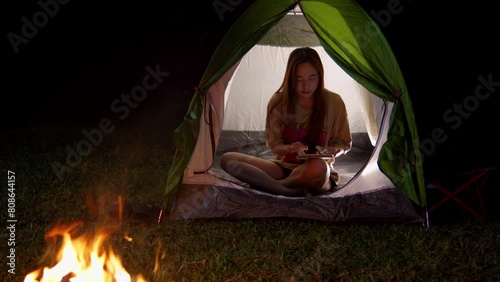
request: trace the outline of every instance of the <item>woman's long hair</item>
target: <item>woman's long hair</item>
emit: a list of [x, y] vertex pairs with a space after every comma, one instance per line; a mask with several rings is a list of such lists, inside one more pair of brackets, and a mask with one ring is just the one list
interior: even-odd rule
[[282, 83], [277, 91], [280, 95], [271, 106], [271, 110], [277, 107], [282, 113], [286, 113], [292, 115], [295, 113], [294, 100], [298, 99], [296, 91], [297, 80], [296, 77], [297, 66], [302, 63], [309, 63], [317, 70], [319, 77], [318, 86], [314, 94], [314, 103], [309, 123], [309, 130], [307, 144], [310, 150], [315, 150], [315, 145], [318, 145], [321, 131], [322, 132], [325, 113], [324, 98], [324, 72], [322, 63], [318, 53], [313, 49], [309, 47], [301, 47], [292, 51], [288, 59], [285, 75]]

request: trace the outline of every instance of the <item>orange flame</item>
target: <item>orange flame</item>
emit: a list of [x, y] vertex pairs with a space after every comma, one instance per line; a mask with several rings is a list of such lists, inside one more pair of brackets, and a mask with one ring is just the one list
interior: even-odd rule
[[62, 244], [57, 255], [57, 263], [52, 267], [46, 267], [40, 268], [28, 274], [25, 278], [25, 282], [37, 281], [38, 282], [58, 282], [62, 281], [79, 282], [87, 281], [98, 282], [115, 282], [130, 281], [143, 282], [147, 281], [139, 274], [133, 281], [130, 275], [122, 265], [120, 258], [114, 252], [111, 248], [105, 249], [103, 245], [109, 235], [105, 232], [98, 232], [96, 236], [80, 236], [73, 239], [70, 232], [77, 224], [74, 224], [67, 229], [55, 228], [47, 233], [46, 238], [62, 237]]

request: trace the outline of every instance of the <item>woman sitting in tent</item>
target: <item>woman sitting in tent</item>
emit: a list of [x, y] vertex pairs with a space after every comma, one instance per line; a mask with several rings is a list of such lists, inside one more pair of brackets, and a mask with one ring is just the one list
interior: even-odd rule
[[[302, 196], [327, 192], [337, 186], [339, 175], [333, 168], [334, 158], [351, 150], [352, 141], [345, 104], [340, 96], [324, 88], [324, 74], [322, 62], [318, 54], [313, 48], [303, 47], [294, 50], [289, 56], [284, 79], [279, 89], [271, 98], [267, 107], [266, 127], [265, 132], [268, 147], [276, 154], [276, 158], [268, 160], [236, 152], [225, 153], [222, 157], [220, 166], [228, 173], [241, 181], [248, 183], [253, 188], [275, 194], [290, 196]], [[307, 154], [319, 154], [327, 154], [327, 157], [307, 157]]]

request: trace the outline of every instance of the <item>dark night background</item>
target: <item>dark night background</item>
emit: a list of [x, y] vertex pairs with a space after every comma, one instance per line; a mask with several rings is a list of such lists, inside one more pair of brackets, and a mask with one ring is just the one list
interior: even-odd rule
[[[135, 125], [131, 133], [139, 136], [150, 130], [172, 131], [181, 122], [195, 87], [200, 79], [213, 51], [231, 23], [252, 1], [248, 0], [237, 1], [233, 11], [225, 12], [222, 22], [213, 6], [214, 1], [131, 1], [110, 2], [70, 0], [66, 5], [59, 4], [59, 9], [27, 44], [19, 45], [19, 51], [16, 55], [6, 35], [10, 32], [21, 34], [22, 16], [31, 19], [41, 8], [36, 0], [3, 4], [4, 31], [3, 54], [2, 132], [30, 126], [52, 125], [57, 126], [96, 127], [102, 118], [116, 119], [118, 115], [110, 110], [113, 101], [139, 84], [146, 73], [145, 67], [160, 65], [160, 70], [171, 73], [160, 86], [147, 94], [147, 98], [132, 110], [122, 126]], [[442, 128], [450, 138], [442, 144], [438, 144], [425, 159], [424, 167], [428, 174], [444, 168], [497, 165], [497, 109], [500, 85], [495, 86], [490, 97], [480, 102], [477, 110], [467, 112], [468, 117], [461, 120], [462, 124], [455, 129], [442, 118], [445, 111], [472, 99], [481, 76], [500, 83], [498, 34], [495, 9], [489, 1], [446, 4], [434, 1], [388, 0], [374, 1], [364, 0], [359, 3], [370, 13], [378, 13], [382, 10], [387, 10], [390, 3], [398, 2], [404, 8], [400, 13], [392, 15], [381, 28], [392, 47], [404, 75], [413, 103], [421, 140], [430, 139], [435, 128]], [[170, 140], [165, 140], [165, 145], [170, 147]]]

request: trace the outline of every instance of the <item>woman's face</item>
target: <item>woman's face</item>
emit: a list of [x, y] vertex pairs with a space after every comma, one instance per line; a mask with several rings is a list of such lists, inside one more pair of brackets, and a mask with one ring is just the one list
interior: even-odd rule
[[299, 98], [312, 99], [316, 90], [318, 86], [319, 80], [319, 75], [316, 69], [310, 63], [306, 62], [307, 63], [301, 63], [297, 65], [296, 74], [296, 91]]

